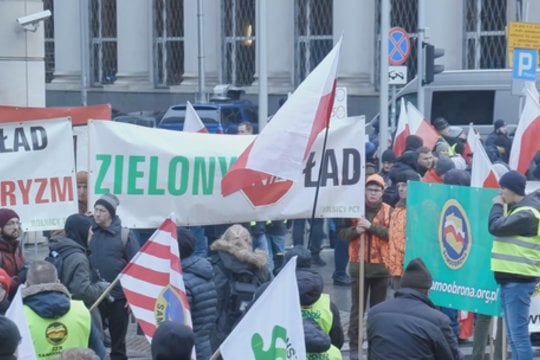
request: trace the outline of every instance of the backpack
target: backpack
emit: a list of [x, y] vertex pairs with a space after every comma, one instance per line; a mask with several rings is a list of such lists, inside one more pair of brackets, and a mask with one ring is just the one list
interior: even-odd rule
[[226, 272], [229, 280], [228, 293], [225, 298], [226, 300], [223, 312], [223, 324], [227, 330], [225, 331], [230, 331], [242, 316], [248, 306], [253, 300], [256, 292], [260, 285], [258, 278], [252, 271], [246, 270], [239, 273]]
[[58, 278], [66, 287], [71, 279], [67, 279], [66, 281], [63, 281], [63, 267], [65, 259], [71, 255], [78, 252], [84, 254], [83, 250], [77, 247], [70, 247], [63, 252], [58, 252], [54, 250], [50, 250], [48, 255], [44, 260], [53, 264], [57, 270]]

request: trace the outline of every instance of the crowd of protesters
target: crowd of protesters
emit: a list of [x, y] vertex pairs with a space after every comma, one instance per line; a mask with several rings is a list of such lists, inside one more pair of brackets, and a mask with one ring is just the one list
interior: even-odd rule
[[[366, 150], [365, 216], [357, 219], [328, 219], [328, 236], [335, 251], [334, 285], [350, 286], [352, 300], [348, 332], [351, 359], [356, 359], [359, 352], [359, 316], [369, 309], [368, 329], [369, 357], [385, 359], [397, 354], [420, 354], [426, 358], [457, 359], [461, 357], [457, 345], [460, 332], [456, 309], [435, 307], [427, 297], [432, 277], [420, 258], [405, 265], [407, 185], [411, 181], [469, 186], [472, 153], [468, 153], [463, 129], [451, 127], [445, 119], [438, 118], [432, 123], [440, 136], [433, 149], [424, 146], [422, 138], [409, 134], [403, 153], [395, 154], [390, 148], [383, 152], [379, 171], [376, 155], [377, 142], [367, 142]], [[13, 209], [0, 209], [0, 313], [5, 313], [20, 284], [25, 284], [23, 302], [33, 342], [40, 359], [104, 358], [107, 345], [111, 359], [127, 360], [126, 339], [129, 317], [127, 302], [120, 285], [116, 285], [93, 311], [88, 310], [135, 254], [144, 240], [137, 232], [124, 228], [117, 214], [119, 200], [112, 194], [102, 195], [90, 209], [87, 203], [87, 174], [81, 171], [77, 176], [79, 212], [67, 218], [64, 230], [49, 233], [50, 250], [62, 259], [62, 269], [44, 260], [26, 264], [19, 239], [21, 235], [21, 219]], [[293, 255], [297, 257], [297, 276], [308, 353], [319, 358], [340, 359], [344, 338], [339, 312], [325, 291], [321, 276], [311, 266], [327, 266], [320, 255], [324, 235], [323, 221], [301, 219], [178, 229], [178, 240], [187, 297], [191, 307], [192, 329], [176, 323], [165, 322], [156, 330], [151, 347], [153, 359], [189, 359], [193, 351], [199, 359], [209, 359], [236, 325], [252, 302]], [[507, 167], [511, 142], [505, 122], [498, 119], [485, 143], [486, 151], [493, 162]], [[525, 177], [511, 172], [501, 179], [501, 186], [519, 197], [497, 201], [496, 205], [523, 201]], [[0, 334], [10, 329], [10, 338], [1, 336], [3, 356], [12, 356], [21, 337], [8, 319], [0, 316]], [[489, 319], [479, 314], [472, 359], [483, 359]], [[496, 235], [505, 235], [505, 217], [494, 204], [489, 229]], [[509, 334], [512, 354], [526, 353], [522, 335], [513, 324]], [[530, 285], [531, 274], [505, 276], [504, 264], [497, 272], [502, 287], [520, 281]], [[534, 159], [527, 174], [528, 179], [540, 179], [540, 153]], [[396, 317], [411, 327], [404, 333], [395, 326], [381, 326]], [[414, 346], [398, 340], [399, 346], [389, 345], [391, 338], [402, 337], [406, 334], [415, 338]], [[285, 253], [285, 238], [288, 231], [292, 232], [294, 248]], [[538, 217], [527, 222], [530, 229], [538, 229]], [[306, 225], [310, 226], [310, 236], [306, 244]], [[394, 302], [386, 301], [390, 294], [395, 294]], [[508, 313], [508, 300], [503, 300], [503, 306]], [[505, 313], [505, 322], [515, 323]], [[310, 317], [315, 309], [320, 316]], [[497, 357], [504, 350], [499, 345]], [[430, 350], [429, 343], [437, 345]]]

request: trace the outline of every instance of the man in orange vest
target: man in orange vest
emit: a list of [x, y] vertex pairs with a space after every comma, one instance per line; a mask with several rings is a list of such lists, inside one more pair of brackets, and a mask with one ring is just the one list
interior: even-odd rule
[[[349, 271], [351, 278], [351, 310], [348, 334], [350, 343], [351, 353], [358, 354], [359, 292], [360, 276], [360, 261], [364, 261], [364, 307], [361, 311], [365, 311], [367, 297], [369, 293], [369, 304], [373, 306], [385, 300], [390, 275], [385, 263], [388, 250], [388, 232], [392, 207], [382, 202], [383, 191], [385, 186], [384, 180], [379, 174], [372, 174], [366, 179], [365, 202], [365, 216], [357, 219], [343, 219], [339, 225], [339, 233], [342, 239], [349, 241]], [[360, 255], [361, 241], [364, 241], [364, 253]]]

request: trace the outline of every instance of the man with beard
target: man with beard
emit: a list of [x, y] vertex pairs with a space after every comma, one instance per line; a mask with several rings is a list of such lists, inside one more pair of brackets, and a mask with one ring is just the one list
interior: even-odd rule
[[13, 210], [6, 208], [2, 208], [0, 211], [0, 267], [4, 269], [11, 278], [10, 295], [10, 299], [12, 298], [16, 291], [19, 284], [26, 282], [26, 271], [22, 248], [18, 239], [21, 234], [21, 224], [19, 215]]
[[427, 171], [434, 167], [434, 157], [431, 150], [427, 147], [423, 146], [416, 150], [417, 157], [416, 161], [416, 165], [417, 171], [423, 178]]

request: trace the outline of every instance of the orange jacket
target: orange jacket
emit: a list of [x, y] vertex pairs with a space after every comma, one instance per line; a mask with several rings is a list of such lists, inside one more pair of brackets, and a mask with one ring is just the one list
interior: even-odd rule
[[[349, 245], [349, 262], [360, 262], [360, 240], [365, 241], [364, 254], [364, 261], [368, 263], [379, 264], [386, 264], [386, 259], [388, 251], [388, 238], [381, 238], [371, 231], [367, 230], [367, 231], [350, 240]], [[385, 203], [381, 203], [380, 208], [371, 221], [372, 225], [388, 229], [390, 221], [391, 207]], [[358, 223], [357, 219], [352, 219], [353, 227]]]
[[431, 168], [425, 173], [422, 179], [423, 182], [430, 183], [444, 183], [444, 180], [440, 176], [436, 174], [435, 169]]
[[387, 262], [387, 268], [391, 275], [392, 276], [401, 276], [403, 271], [404, 254], [406, 234], [406, 208], [404, 203], [400, 202], [396, 206], [390, 217], [389, 234], [389, 244]]

